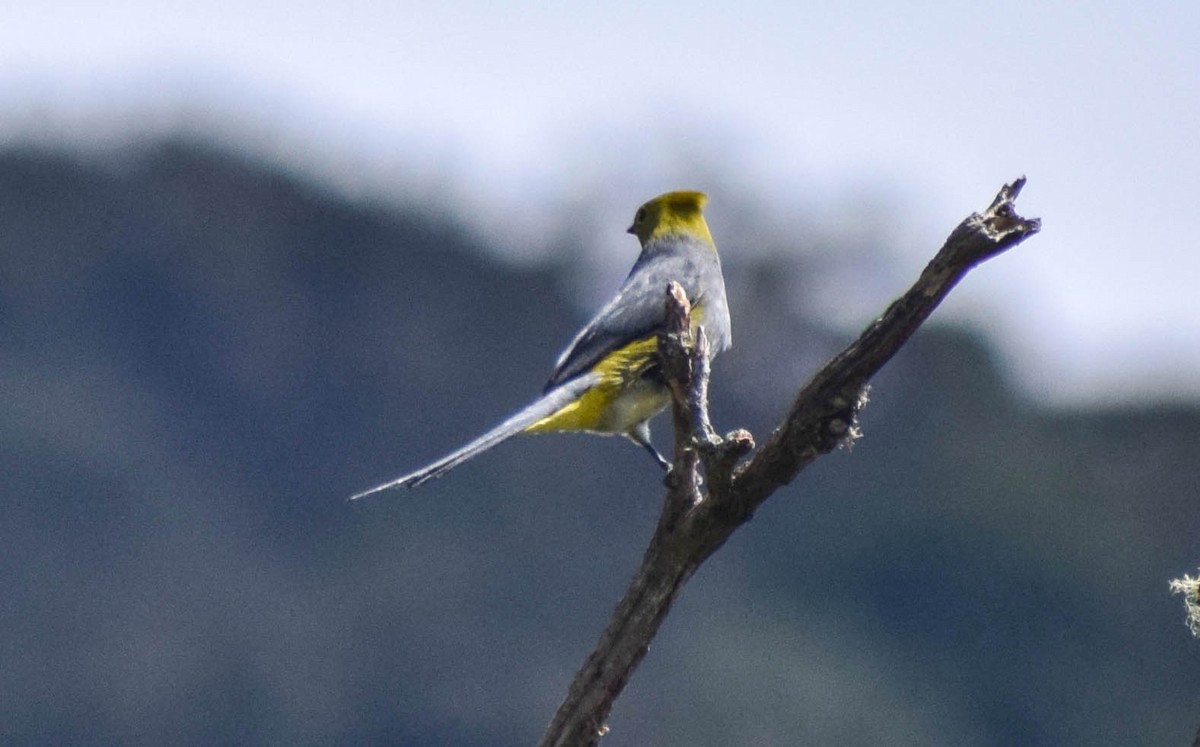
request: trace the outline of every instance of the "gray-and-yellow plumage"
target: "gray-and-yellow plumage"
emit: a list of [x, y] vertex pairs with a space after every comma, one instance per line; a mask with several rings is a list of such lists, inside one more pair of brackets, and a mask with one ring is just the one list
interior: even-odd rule
[[639, 207], [629, 231], [641, 242], [641, 254], [615, 296], [581, 330], [559, 358], [541, 397], [480, 437], [423, 468], [353, 496], [352, 500], [395, 487], [414, 487], [438, 476], [516, 434], [574, 431], [624, 435], [648, 450], [665, 468], [666, 462], [650, 444], [648, 421], [668, 405], [671, 397], [660, 371], [657, 336], [665, 321], [665, 294], [668, 282], [680, 282], [693, 306], [692, 324], [704, 326], [711, 356], [731, 346], [730, 320], [719, 256], [702, 212], [708, 197], [696, 191], [677, 191], [660, 195]]

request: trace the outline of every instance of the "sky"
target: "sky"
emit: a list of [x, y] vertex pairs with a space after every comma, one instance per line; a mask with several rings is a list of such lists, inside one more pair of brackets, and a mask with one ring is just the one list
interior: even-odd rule
[[[101, 150], [141, 136], [184, 131], [223, 135], [357, 196], [439, 200], [503, 242], [515, 261], [537, 260], [567, 237], [623, 225], [631, 208], [659, 190], [688, 186], [713, 192], [712, 222], [720, 243], [751, 253], [758, 237], [746, 215], [780, 233], [802, 217], [831, 235], [862, 233], [861, 215], [876, 215], [905, 275], [913, 276], [960, 219], [986, 206], [1000, 185], [1023, 173], [1030, 179], [1018, 209], [1044, 220], [1042, 234], [974, 274], [951, 296], [943, 317], [965, 320], [999, 340], [1001, 357], [1031, 397], [1066, 406], [1200, 398], [1200, 305], [1195, 301], [1200, 252], [1187, 226], [1200, 190], [1200, 44], [1200, 4], [1190, 2], [883, 3], [866, 0], [819, 7], [790, 2], [662, 3], [311, 2], [135, 0], [108, 3], [0, 0], [0, 142], [65, 141]], [[581, 264], [629, 265], [620, 230], [604, 232]], [[581, 205], [592, 215], [570, 226]], [[722, 235], [722, 219], [737, 235]]]

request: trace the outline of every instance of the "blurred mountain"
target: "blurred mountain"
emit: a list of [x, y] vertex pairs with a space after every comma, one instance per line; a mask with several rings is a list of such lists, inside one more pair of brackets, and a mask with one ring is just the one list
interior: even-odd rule
[[[569, 247], [560, 266], [514, 267], [500, 263], [445, 213], [353, 202], [241, 155], [191, 142], [164, 142], [104, 156], [15, 148], [0, 153], [0, 543], [0, 739], [6, 743], [360, 743], [520, 745], [535, 741], [634, 570], [658, 512], [661, 477], [643, 453], [618, 439], [566, 436], [518, 439], [422, 489], [348, 505], [343, 496], [415, 466], [476, 434], [537, 393], [558, 351], [581, 321], [568, 295]], [[877, 379], [857, 445], [822, 460], [774, 498], [692, 581], [614, 712], [607, 744], [1187, 744], [1199, 725], [1197, 652], [1165, 583], [1199, 563], [1200, 408], [1182, 407], [1067, 412], [1036, 409], [1012, 393], [985, 340], [967, 330], [927, 328]], [[723, 427], [747, 426], [762, 439], [805, 377], [846, 336], [792, 313], [785, 268], [748, 265], [727, 254], [736, 347], [714, 366], [714, 417]]]

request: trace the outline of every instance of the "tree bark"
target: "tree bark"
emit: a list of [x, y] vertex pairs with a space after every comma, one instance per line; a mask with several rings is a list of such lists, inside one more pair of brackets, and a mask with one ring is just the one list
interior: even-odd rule
[[711, 428], [707, 410], [708, 360], [703, 329], [689, 333], [687, 298], [675, 283], [667, 289], [668, 328], [659, 336], [664, 373], [672, 388], [676, 451], [660, 519], [641, 564], [598, 643], [581, 667], [540, 743], [543, 747], [593, 745], [608, 731], [605, 723], [613, 703], [642, 659], [680, 589], [702, 563], [778, 489], [818, 457], [857, 437], [857, 415], [865, 404], [870, 379], [905, 344], [963, 276], [975, 266], [1039, 232], [1040, 220], [1020, 218], [1012, 205], [1026, 182], [1023, 176], [1003, 187], [985, 213], [968, 216], [952, 233], [912, 287], [867, 328], [856, 341], [822, 367], [798, 393], [788, 413], [763, 446], [745, 462], [740, 461], [755, 448], [751, 434], [741, 429], [720, 438]]

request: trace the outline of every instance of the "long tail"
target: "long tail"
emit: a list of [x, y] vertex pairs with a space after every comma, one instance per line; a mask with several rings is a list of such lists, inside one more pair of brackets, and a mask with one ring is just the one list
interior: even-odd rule
[[531, 425], [563, 408], [578, 398], [595, 383], [597, 375], [593, 373], [578, 377], [547, 391], [544, 395], [497, 426], [469, 443], [434, 462], [411, 473], [351, 496], [349, 500], [354, 500], [386, 490], [399, 487], [415, 487], [440, 476], [462, 463], [522, 432]]

